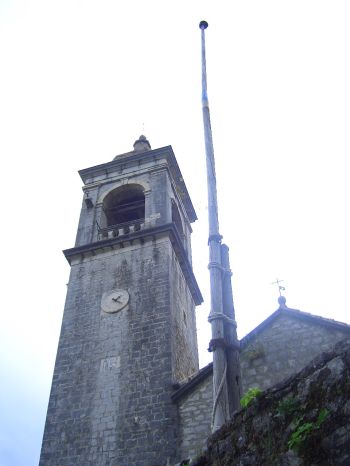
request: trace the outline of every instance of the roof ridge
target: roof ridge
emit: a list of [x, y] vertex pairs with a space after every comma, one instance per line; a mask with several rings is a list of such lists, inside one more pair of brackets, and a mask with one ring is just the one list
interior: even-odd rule
[[341, 330], [345, 330], [346, 332], [350, 332], [350, 325], [346, 323], [338, 321], [296, 309], [291, 308], [284, 306], [280, 307], [251, 331], [240, 340], [241, 348], [244, 348], [253, 337], [265, 328], [266, 328], [268, 324], [280, 315], [286, 314], [292, 317], [300, 318], [315, 322], [319, 324], [329, 326]]

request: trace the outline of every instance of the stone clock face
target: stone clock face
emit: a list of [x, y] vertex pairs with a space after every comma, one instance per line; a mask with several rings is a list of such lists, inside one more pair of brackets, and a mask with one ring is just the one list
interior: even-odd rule
[[120, 289], [116, 289], [111, 291], [104, 293], [102, 297], [101, 306], [102, 310], [107, 313], [115, 313], [124, 309], [128, 307], [129, 299], [129, 293], [125, 290]]

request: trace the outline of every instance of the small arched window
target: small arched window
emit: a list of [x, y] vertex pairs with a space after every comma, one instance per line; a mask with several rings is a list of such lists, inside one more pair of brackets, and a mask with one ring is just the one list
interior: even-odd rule
[[103, 201], [103, 208], [106, 218], [107, 227], [135, 221], [136, 220], [143, 220], [145, 216], [145, 198], [142, 186], [135, 184], [128, 184], [114, 190], [107, 195]]

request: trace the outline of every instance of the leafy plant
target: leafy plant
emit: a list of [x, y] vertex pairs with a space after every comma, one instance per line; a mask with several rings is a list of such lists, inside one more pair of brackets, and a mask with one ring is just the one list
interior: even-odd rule
[[287, 444], [290, 449], [298, 449], [310, 434], [314, 428], [314, 424], [309, 422], [306, 422], [302, 423], [302, 419], [299, 419], [296, 425], [296, 430], [292, 433], [290, 438]]
[[254, 387], [255, 388], [250, 388], [243, 396], [240, 401], [241, 406], [245, 408], [256, 398], [262, 394], [262, 390], [260, 388]]
[[292, 434], [287, 444], [290, 449], [298, 450], [308, 437], [314, 430], [319, 429], [322, 424], [329, 415], [329, 411], [325, 408], [322, 408], [319, 412], [317, 419], [315, 423], [307, 422], [303, 422], [303, 418], [299, 419], [296, 424], [296, 428]]
[[321, 425], [329, 415], [330, 414], [328, 410], [326, 408], [322, 408], [319, 413], [318, 417], [316, 421], [316, 426], [318, 429]]

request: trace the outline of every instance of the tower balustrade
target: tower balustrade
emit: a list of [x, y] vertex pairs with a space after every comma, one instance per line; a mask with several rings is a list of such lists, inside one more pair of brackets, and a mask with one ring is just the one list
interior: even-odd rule
[[97, 222], [98, 234], [98, 241], [102, 240], [114, 238], [122, 236], [139, 231], [144, 230], [145, 226], [145, 218], [136, 219], [131, 221], [117, 224], [113, 225], [103, 228], [101, 228]]

